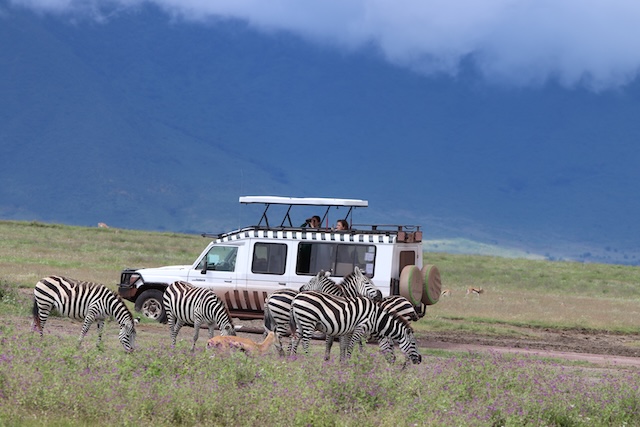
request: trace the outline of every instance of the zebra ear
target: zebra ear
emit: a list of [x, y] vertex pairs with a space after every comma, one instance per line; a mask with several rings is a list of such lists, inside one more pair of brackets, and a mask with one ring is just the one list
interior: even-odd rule
[[324, 277], [327, 278], [331, 276], [331, 272], [330, 270], [325, 272], [324, 273]]
[[362, 273], [358, 266], [355, 266], [354, 269], [354, 273], [357, 275], [362, 275]]

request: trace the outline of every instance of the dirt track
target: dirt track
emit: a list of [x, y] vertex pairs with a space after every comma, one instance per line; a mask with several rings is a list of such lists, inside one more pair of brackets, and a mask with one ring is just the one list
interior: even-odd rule
[[[619, 335], [573, 330], [556, 331], [528, 329], [521, 331], [526, 334], [526, 338], [519, 337], [491, 336], [457, 332], [417, 333], [419, 347], [426, 349], [438, 349], [465, 352], [488, 352], [528, 354], [572, 361], [582, 361], [611, 366], [631, 366], [640, 368], [640, 335]], [[48, 333], [77, 335], [81, 327], [80, 322], [55, 317], [50, 318], [46, 328]], [[137, 326], [138, 337], [157, 335], [168, 338], [166, 325], [145, 323]], [[236, 320], [236, 322], [257, 331], [261, 329], [261, 321], [242, 322]], [[190, 340], [192, 336], [192, 328], [184, 327], [180, 333], [180, 339]], [[261, 338], [258, 334], [240, 331], [238, 335], [243, 335], [260, 342]], [[200, 335], [200, 345], [204, 345], [207, 335], [204, 329]], [[29, 327], [30, 319], [22, 318], [19, 322], [25, 328]], [[323, 345], [321, 341], [316, 341], [317, 345]], [[111, 329], [116, 327], [112, 324]]]
[[[580, 329], [556, 330], [529, 328], [511, 328], [516, 330], [520, 335], [516, 338], [509, 336], [492, 336], [475, 334], [463, 332], [418, 332], [417, 337], [420, 347], [428, 349], [439, 349], [452, 351], [473, 352], [490, 352], [532, 354], [541, 356], [576, 361], [582, 361], [600, 364], [640, 367], [640, 335], [626, 335], [602, 333], [595, 333]], [[249, 322], [237, 322], [257, 330], [261, 330], [261, 321], [251, 321]], [[254, 334], [251, 339], [257, 339]]]
[[424, 348], [441, 349], [456, 351], [490, 351], [529, 354], [535, 354], [548, 357], [613, 365], [636, 366], [640, 367], [640, 335], [621, 335], [602, 333], [593, 333], [588, 331], [576, 329], [568, 330], [547, 330], [522, 328], [524, 338], [519, 337], [489, 336], [457, 332], [435, 333], [429, 333], [424, 336], [419, 336], [419, 345]]

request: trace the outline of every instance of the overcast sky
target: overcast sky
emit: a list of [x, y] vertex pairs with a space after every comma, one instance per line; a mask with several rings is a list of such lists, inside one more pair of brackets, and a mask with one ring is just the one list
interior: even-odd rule
[[332, 45], [342, 49], [354, 49], [375, 46], [386, 61], [430, 75], [436, 73], [457, 74], [462, 59], [471, 60], [485, 79], [493, 83], [515, 85], [539, 85], [551, 79], [567, 87], [586, 87], [596, 91], [621, 88], [636, 78], [640, 64], [640, 1], [635, 0], [220, 0], [8, 0], [12, 4], [66, 16], [89, 16], [95, 19], [116, 19], [119, 12], [148, 3], [156, 4], [178, 21], [214, 22], [221, 18], [241, 19], [260, 31], [289, 31], [316, 42]]

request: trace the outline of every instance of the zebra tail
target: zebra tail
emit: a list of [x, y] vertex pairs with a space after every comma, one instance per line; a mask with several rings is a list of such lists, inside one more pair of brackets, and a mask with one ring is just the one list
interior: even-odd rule
[[264, 326], [266, 331], [275, 331], [277, 326], [272, 314], [267, 305], [265, 303], [264, 314]]
[[42, 330], [40, 320], [39, 311], [37, 303], [35, 299], [34, 298], [34, 302], [32, 310], [33, 318], [33, 329], [37, 331], [41, 331]]
[[292, 312], [291, 312], [289, 317], [289, 321], [290, 331], [291, 337], [295, 337], [297, 334], [298, 326]]

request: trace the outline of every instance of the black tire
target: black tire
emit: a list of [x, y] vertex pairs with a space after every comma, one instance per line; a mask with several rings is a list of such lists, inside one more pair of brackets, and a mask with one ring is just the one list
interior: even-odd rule
[[145, 291], [136, 299], [135, 306], [135, 310], [142, 313], [146, 317], [157, 321], [161, 323], [167, 323], [167, 318], [163, 303], [163, 292], [156, 289], [150, 289]]

